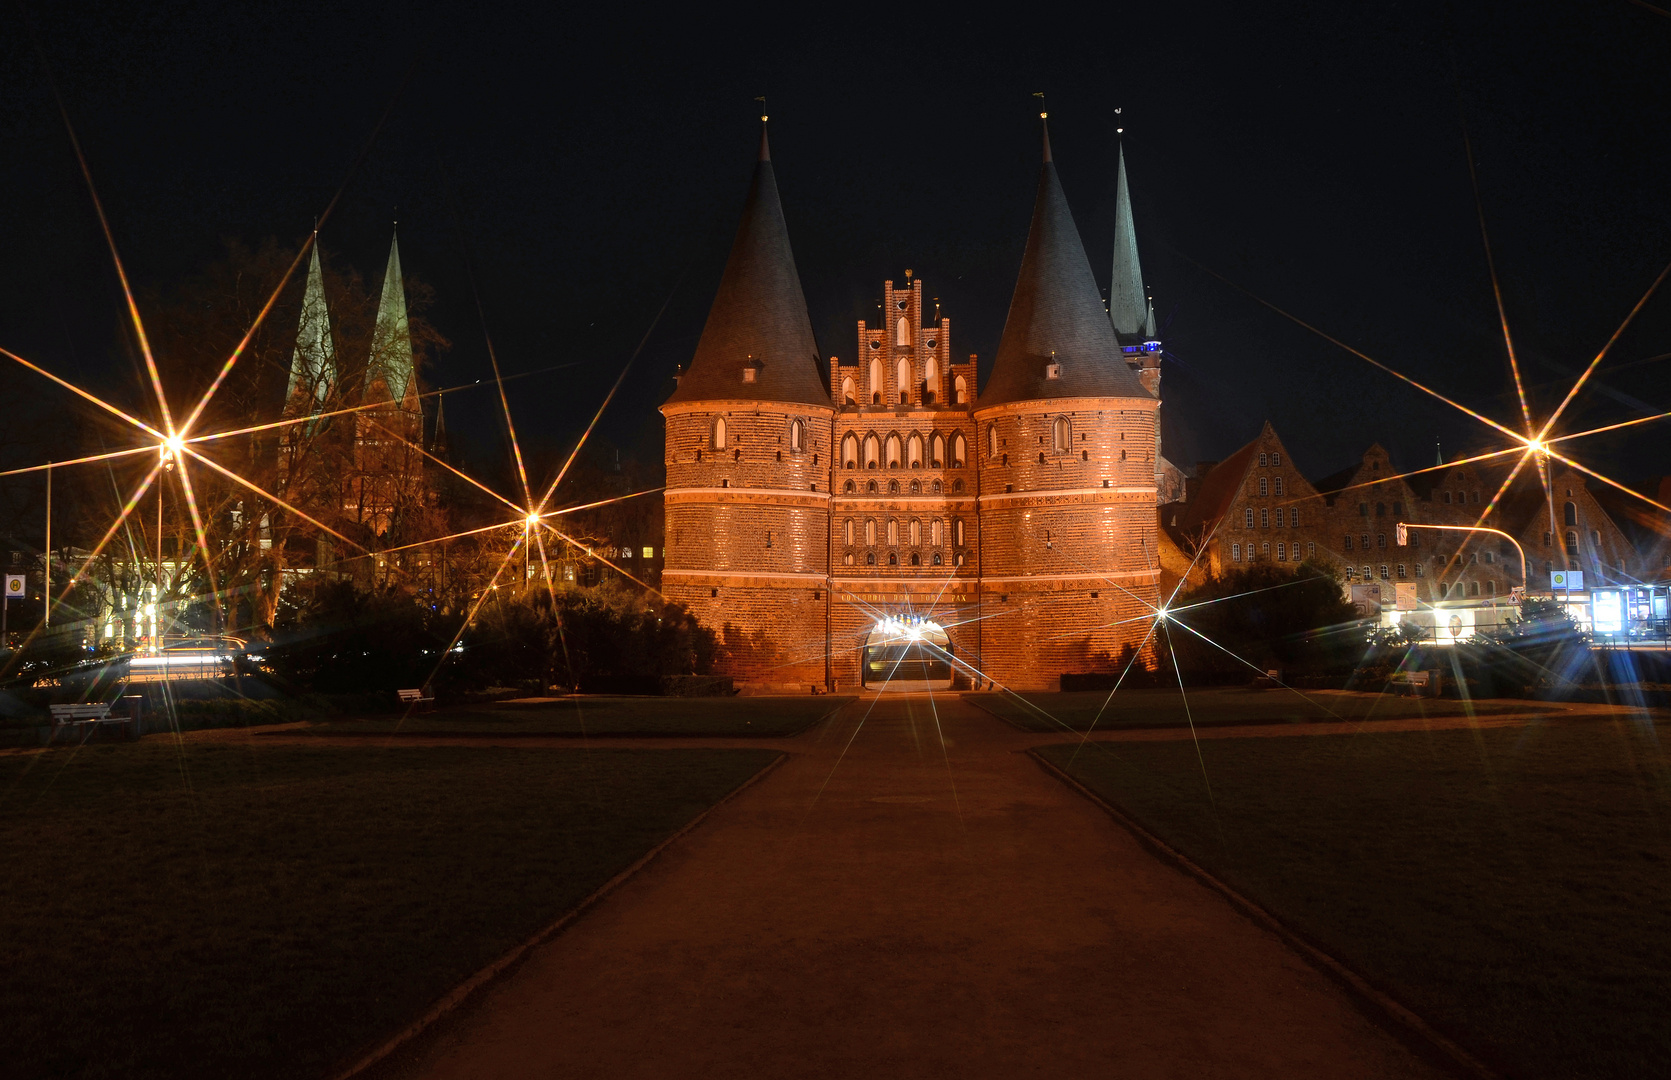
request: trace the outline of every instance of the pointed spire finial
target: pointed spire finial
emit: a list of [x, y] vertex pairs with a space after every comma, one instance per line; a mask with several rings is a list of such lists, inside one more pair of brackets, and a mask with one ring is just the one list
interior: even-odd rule
[[770, 161], [770, 157], [767, 130], [767, 125], [769, 118], [766, 106], [766, 97], [758, 96], [754, 100], [760, 103], [761, 139], [758, 160], [763, 162]]
[[1049, 139], [1048, 126], [1048, 112], [1045, 107], [1045, 92], [1036, 92], [1032, 95], [1040, 99], [1040, 115], [1043, 138], [1043, 161], [1047, 163], [1053, 162], [1053, 158]]
[[[1117, 120], [1116, 134], [1119, 135], [1123, 134], [1123, 121], [1118, 119]], [[1122, 114], [1122, 108], [1116, 107], [1114, 111], [1117, 118]]]

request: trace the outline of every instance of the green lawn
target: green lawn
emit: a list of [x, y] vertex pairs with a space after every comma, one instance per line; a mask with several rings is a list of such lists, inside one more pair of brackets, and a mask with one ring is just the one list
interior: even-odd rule
[[1052, 746], [1040, 752], [1203, 865], [1261, 903], [1509, 1075], [1535, 1077], [1638, 1077], [1665, 1074], [1671, 1051], [1671, 788], [1662, 742], [1671, 730], [1616, 724], [1536, 725], [1523, 728], [1201, 741], [1157, 742]]
[[308, 730], [329, 734], [401, 732], [415, 734], [461, 733], [596, 736], [787, 736], [799, 733], [855, 698], [806, 695], [802, 697], [657, 698], [616, 697], [581, 697], [548, 703], [463, 707], [410, 716], [334, 721], [315, 725]]
[[1560, 707], [1531, 701], [1466, 703], [1455, 700], [1335, 691], [1250, 690], [1243, 688], [1190, 689], [1186, 716], [1185, 701], [1176, 688], [1121, 690], [1111, 696], [1106, 690], [1062, 693], [982, 693], [965, 695], [965, 700], [1028, 732], [1082, 732], [1093, 725], [1095, 730], [1182, 726], [1192, 720], [1197, 725], [1391, 720], [1428, 716], [1482, 715], [1560, 711]]
[[499, 748], [259, 748], [155, 742], [0, 758], [0, 1004], [6, 1077], [319, 1077], [408, 1024], [442, 994], [567, 909], [779, 756], [770, 750], [530, 750]]

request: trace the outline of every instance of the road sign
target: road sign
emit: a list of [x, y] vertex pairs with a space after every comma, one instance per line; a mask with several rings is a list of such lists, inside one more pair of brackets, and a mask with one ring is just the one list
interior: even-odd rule
[[23, 598], [26, 594], [26, 576], [22, 574], [5, 574], [4, 594], [5, 600], [9, 602], [12, 598]]
[[1583, 571], [1574, 570], [1551, 571], [1551, 589], [1570, 591], [1581, 591], [1585, 588]]

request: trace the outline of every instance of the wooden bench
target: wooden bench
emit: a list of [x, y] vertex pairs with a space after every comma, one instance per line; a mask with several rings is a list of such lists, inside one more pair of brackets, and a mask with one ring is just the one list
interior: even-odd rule
[[112, 705], [108, 703], [83, 703], [76, 704], [49, 705], [54, 733], [63, 732], [66, 736], [84, 741], [113, 733], [123, 739], [134, 740], [138, 738], [140, 729], [135, 715], [110, 716]]
[[54, 704], [49, 706], [54, 726], [74, 721], [108, 721], [111, 705], [107, 703], [84, 703], [82, 704]]
[[1396, 691], [1407, 691], [1412, 694], [1429, 694], [1432, 683], [1432, 673], [1428, 671], [1396, 671], [1389, 678], [1389, 685]]
[[397, 696], [402, 705], [415, 710], [420, 710], [433, 705], [434, 700], [433, 696], [424, 696], [422, 690], [418, 688], [396, 690]]

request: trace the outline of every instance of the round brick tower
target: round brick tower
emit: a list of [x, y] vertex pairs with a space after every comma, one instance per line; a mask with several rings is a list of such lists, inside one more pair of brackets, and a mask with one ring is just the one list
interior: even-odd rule
[[1043, 165], [1025, 253], [994, 366], [974, 413], [978, 431], [981, 545], [981, 655], [984, 674], [1000, 685], [1015, 688], [1054, 688], [1061, 673], [1114, 670], [1125, 646], [1142, 648], [1158, 593], [1155, 451], [1159, 401], [1143, 386], [1124, 358], [1057, 176], [1046, 130]]
[[724, 274], [693, 359], [661, 411], [666, 419], [665, 562], [662, 592], [687, 607], [721, 638], [717, 670], [748, 684], [806, 688], [826, 685], [831, 431], [834, 409], [820, 374], [820, 359], [790, 246], [763, 125], [757, 167]]

